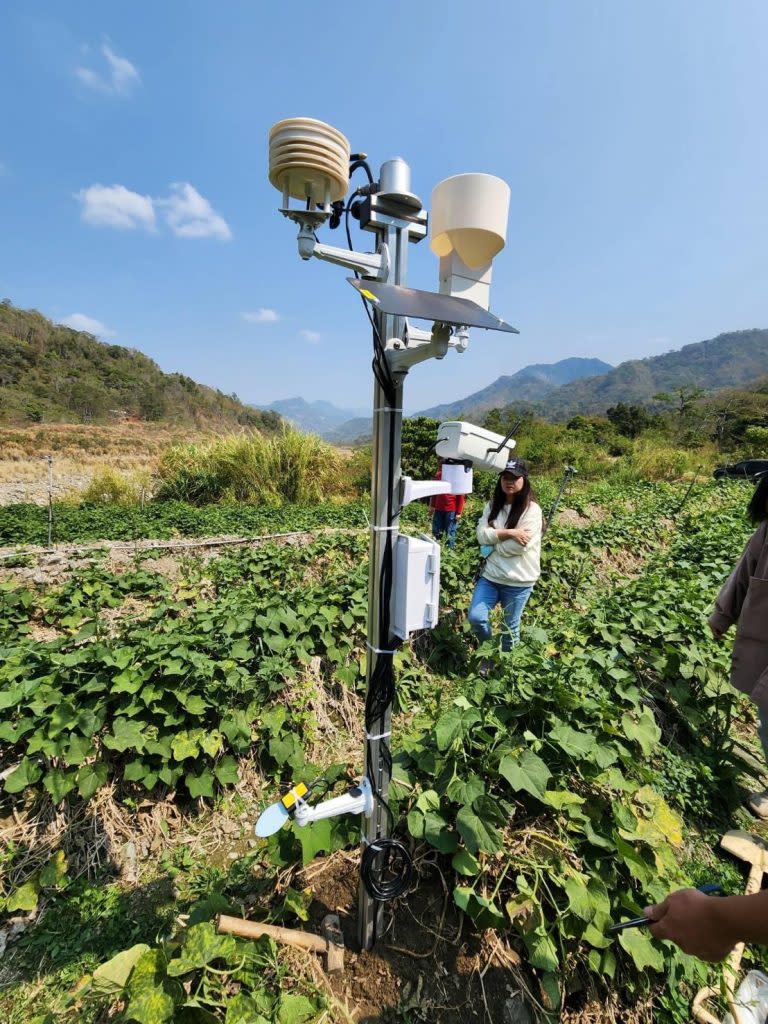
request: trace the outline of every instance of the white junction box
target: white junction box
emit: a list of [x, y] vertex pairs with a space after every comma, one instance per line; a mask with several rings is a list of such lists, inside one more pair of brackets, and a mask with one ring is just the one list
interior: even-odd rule
[[497, 451], [504, 441], [504, 437], [467, 422], [459, 421], [450, 421], [439, 424], [438, 439], [435, 449], [437, 455], [445, 459], [471, 461], [475, 469], [497, 472], [501, 472], [511, 456], [511, 452], [516, 443], [514, 439], [510, 439]]
[[392, 633], [405, 641], [411, 633], [418, 630], [434, 628], [438, 620], [440, 581], [440, 544], [425, 535], [418, 537], [398, 535], [394, 556], [394, 581], [392, 601]]

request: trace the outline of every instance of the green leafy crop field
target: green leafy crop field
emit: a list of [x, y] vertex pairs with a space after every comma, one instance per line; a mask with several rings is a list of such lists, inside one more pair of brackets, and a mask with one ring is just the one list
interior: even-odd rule
[[[321, 779], [328, 791], [357, 777], [361, 765], [368, 537], [364, 531], [319, 534], [294, 547], [270, 543], [209, 558], [184, 557], [171, 575], [150, 552], [117, 569], [103, 553], [77, 561], [55, 585], [39, 586], [9, 568], [0, 583], [0, 813], [6, 841], [0, 854], [0, 904], [8, 920], [26, 915], [27, 925], [5, 953], [0, 984], [0, 1018], [10, 1021], [289, 1022], [358, 1020], [336, 990], [270, 944], [217, 935], [211, 921], [219, 910], [292, 924], [310, 921], [318, 895], [311, 881], [357, 853], [354, 822], [325, 821], [301, 830], [292, 825], [262, 844], [246, 837], [259, 808], [291, 781]], [[392, 810], [415, 855], [422, 885], [442, 879], [446, 901], [432, 913], [433, 961], [448, 959], [447, 906], [469, 936], [495, 935], [539, 1009], [575, 1021], [597, 1004], [614, 1020], [631, 1006], [636, 1020], [686, 1022], [691, 996], [713, 971], [635, 928], [614, 939], [605, 929], [682, 884], [715, 880], [738, 892], [742, 875], [714, 850], [721, 832], [739, 822], [743, 787], [755, 771], [752, 710], [727, 685], [728, 650], [709, 635], [705, 613], [748, 535], [743, 487], [702, 484], [682, 509], [683, 485], [602, 483], [578, 489], [544, 541], [544, 573], [524, 617], [523, 642], [507, 656], [472, 641], [464, 618], [478, 558], [473, 526], [479, 503], [475, 498], [460, 525], [457, 550], [443, 551], [441, 624], [398, 652]], [[198, 508], [168, 503], [143, 509], [56, 508], [58, 541], [365, 527], [361, 504], [261, 511], [235, 505]], [[416, 1000], [382, 990], [380, 1021], [468, 1021], [476, 971], [450, 1011], [425, 992]], [[0, 544], [38, 543], [45, 526], [41, 510], [26, 506], [1, 510]], [[223, 860], [205, 847], [205, 831], [222, 816], [242, 823], [242, 844]], [[409, 508], [404, 530], [425, 529], [427, 510]], [[146, 844], [126, 881], [124, 847]], [[477, 671], [486, 656], [494, 660], [487, 679]], [[556, 485], [544, 484], [545, 507]]]

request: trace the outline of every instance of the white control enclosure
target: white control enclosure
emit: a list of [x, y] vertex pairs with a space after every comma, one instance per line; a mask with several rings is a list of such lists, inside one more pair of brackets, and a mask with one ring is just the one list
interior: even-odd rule
[[505, 441], [504, 437], [470, 423], [461, 421], [449, 421], [440, 424], [438, 431], [438, 439], [435, 449], [437, 455], [445, 459], [471, 461], [474, 469], [498, 473], [502, 471], [509, 460], [516, 443], [512, 438]]
[[412, 633], [418, 630], [434, 628], [438, 620], [440, 584], [440, 546], [438, 542], [424, 535], [417, 537], [400, 534], [397, 539], [394, 557], [394, 582], [392, 600], [392, 633], [404, 641]]

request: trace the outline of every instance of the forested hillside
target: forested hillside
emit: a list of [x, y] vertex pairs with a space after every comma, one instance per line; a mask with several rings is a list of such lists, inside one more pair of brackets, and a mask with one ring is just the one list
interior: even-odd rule
[[269, 431], [277, 428], [282, 420], [277, 413], [257, 410], [231, 396], [201, 384], [179, 373], [164, 373], [155, 362], [137, 350], [101, 342], [93, 336], [52, 322], [37, 311], [17, 309], [7, 300], [0, 302], [0, 423], [55, 422], [104, 422], [132, 419], [198, 426], [250, 426]]
[[673, 391], [680, 388], [695, 388], [710, 392], [730, 387], [749, 386], [758, 378], [768, 373], [768, 329], [753, 329], [726, 333], [708, 340], [687, 345], [678, 350], [642, 360], [631, 360], [622, 363], [608, 373], [571, 382], [550, 393], [542, 403], [547, 415], [564, 419], [576, 413], [601, 413], [616, 403], [651, 403], [658, 393]]

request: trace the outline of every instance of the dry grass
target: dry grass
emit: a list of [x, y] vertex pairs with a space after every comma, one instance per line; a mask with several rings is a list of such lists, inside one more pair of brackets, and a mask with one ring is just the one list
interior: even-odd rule
[[208, 435], [160, 424], [122, 423], [111, 425], [89, 425], [63, 424], [0, 428], [0, 503], [30, 502], [43, 504], [47, 501], [48, 477], [47, 455], [53, 456], [53, 485], [55, 500], [76, 496], [109, 469], [139, 480], [153, 473], [161, 454], [168, 446]]
[[107, 425], [55, 424], [0, 427], [0, 458], [4, 461], [17, 461], [51, 455], [71, 458], [79, 462], [85, 457], [103, 461], [106, 457], [143, 458], [157, 456], [170, 444], [199, 439], [213, 435], [213, 431], [200, 431], [163, 424], [125, 422]]
[[[138, 486], [152, 474], [158, 458], [134, 453], [108, 456], [54, 456], [53, 469], [53, 496], [55, 501], [68, 500], [80, 500], [81, 492], [90, 487], [94, 480], [102, 479], [106, 473], [120, 473], [130, 481], [136, 481]], [[5, 452], [0, 452], [0, 504], [28, 503], [45, 504], [48, 499], [48, 466], [43, 457], [12, 459], [5, 459]]]
[[171, 445], [210, 438], [211, 433], [159, 424], [129, 422], [109, 425], [58, 424], [0, 427], [0, 503], [29, 502], [43, 504], [47, 501], [48, 475], [46, 456], [53, 455], [53, 474], [54, 496], [56, 501], [75, 496], [108, 470], [117, 471], [139, 482], [154, 473], [162, 453]]
[[[81, 500], [94, 484], [98, 492], [110, 476], [119, 480], [129, 492], [150, 494], [150, 483], [179, 451], [231, 448], [235, 451], [234, 468], [241, 475], [250, 469], [244, 454], [257, 435], [252, 430], [228, 431], [226, 435], [210, 430], [197, 430], [162, 424], [125, 422], [108, 425], [57, 424], [21, 426], [0, 426], [0, 504], [28, 502], [45, 505], [48, 499], [48, 468], [46, 457], [53, 456], [53, 500]], [[288, 478], [307, 471], [304, 465], [309, 455], [317, 456], [312, 444], [320, 449], [319, 468], [310, 466], [312, 479], [324, 474], [344, 491], [349, 488], [344, 472], [351, 450], [336, 449], [314, 438], [308, 446], [306, 435], [289, 430], [287, 440], [297, 439], [293, 451], [287, 452], [284, 441], [275, 465], [269, 467], [269, 478]]]

